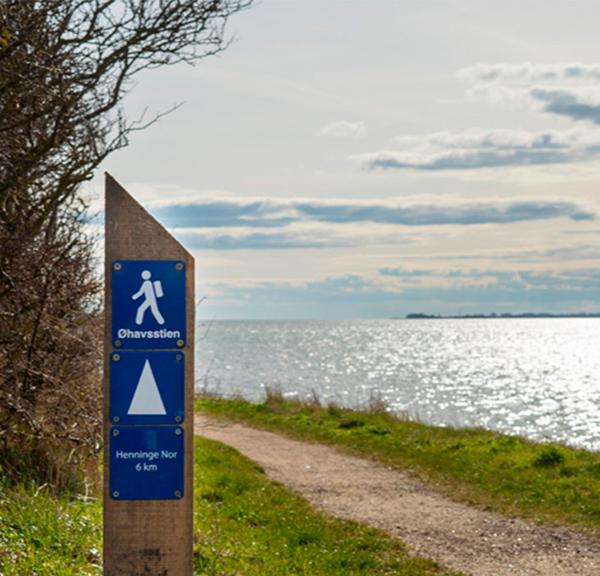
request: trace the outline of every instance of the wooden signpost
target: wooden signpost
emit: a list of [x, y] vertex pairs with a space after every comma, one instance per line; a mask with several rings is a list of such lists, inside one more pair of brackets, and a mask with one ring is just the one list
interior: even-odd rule
[[193, 515], [193, 426], [195, 301], [194, 294], [194, 261], [191, 255], [107, 173], [106, 181], [105, 248], [104, 426], [104, 576], [192, 576]]

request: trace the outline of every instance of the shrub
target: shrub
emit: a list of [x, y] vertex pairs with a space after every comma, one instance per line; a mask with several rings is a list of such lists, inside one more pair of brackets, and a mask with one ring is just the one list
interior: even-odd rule
[[553, 467], [561, 464], [564, 462], [565, 458], [562, 452], [555, 447], [551, 446], [542, 450], [538, 456], [535, 459], [533, 463], [535, 467]]

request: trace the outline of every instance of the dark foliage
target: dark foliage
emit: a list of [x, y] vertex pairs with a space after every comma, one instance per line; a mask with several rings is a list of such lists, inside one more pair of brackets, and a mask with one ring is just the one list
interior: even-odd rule
[[190, 63], [224, 49], [223, 31], [228, 16], [250, 4], [248, 0], [0, 0], [0, 467], [16, 478], [26, 471], [59, 487], [67, 484], [100, 449], [100, 325], [101, 307], [92, 240], [85, 232], [86, 206], [80, 195], [80, 186], [109, 153], [126, 145], [129, 134], [154, 122], [126, 121], [119, 105], [134, 76], [143, 70], [181, 62]]

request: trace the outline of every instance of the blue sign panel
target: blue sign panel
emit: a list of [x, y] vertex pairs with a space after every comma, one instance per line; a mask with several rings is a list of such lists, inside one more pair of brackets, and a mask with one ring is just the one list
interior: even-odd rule
[[119, 260], [112, 263], [112, 339], [114, 348], [149, 348], [180, 348], [185, 346], [186, 330], [186, 322], [185, 263], [181, 261], [165, 260]]
[[184, 430], [177, 426], [144, 426], [142, 427], [115, 427], [111, 428], [110, 449], [110, 494], [114, 500], [167, 500], [183, 498], [184, 488]]
[[183, 352], [173, 351], [119, 351], [110, 354], [110, 418], [113, 423], [126, 424], [172, 424], [181, 423], [184, 418], [184, 367], [185, 361]]

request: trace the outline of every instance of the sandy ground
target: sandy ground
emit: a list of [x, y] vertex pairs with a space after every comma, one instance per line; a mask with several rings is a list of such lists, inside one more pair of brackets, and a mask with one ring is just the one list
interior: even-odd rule
[[542, 526], [484, 511], [451, 501], [408, 475], [365, 460], [342, 454], [327, 446], [296, 441], [279, 435], [241, 425], [196, 416], [196, 434], [228, 444], [263, 467], [269, 477], [296, 491], [318, 508], [332, 515], [372, 525], [402, 538], [416, 553], [436, 560], [446, 566], [474, 576], [600, 576], [600, 541], [563, 527]]

